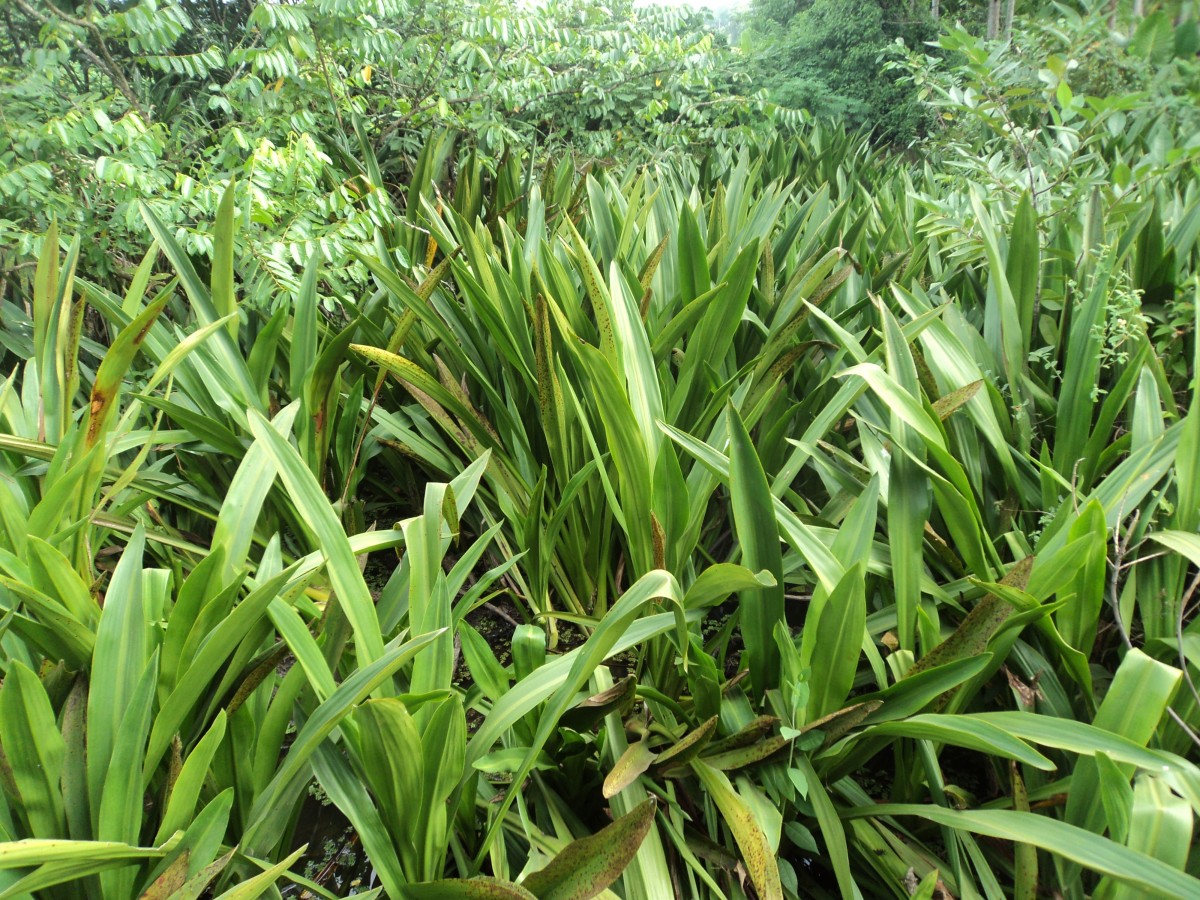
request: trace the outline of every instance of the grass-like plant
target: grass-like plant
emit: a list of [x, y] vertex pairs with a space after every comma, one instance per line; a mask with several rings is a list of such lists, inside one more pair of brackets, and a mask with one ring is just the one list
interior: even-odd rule
[[[1195, 298], [1199, 206], [1169, 168], [1147, 180], [1144, 207], [1096, 189], [1078, 216], [1044, 214], [1032, 192], [987, 194], [968, 178], [944, 181], [839, 132], [816, 129], [803, 140], [577, 173], [569, 159], [543, 168], [511, 156], [491, 177], [468, 155], [445, 197], [426, 179], [360, 260], [375, 281], [365, 296], [344, 296], [312, 257], [294, 307], [271, 312], [238, 304], [232, 190], [216, 221], [214, 261], [206, 277], [149, 208], [142, 212], [155, 242], [123, 297], [84, 282], [52, 231], [38, 263], [24, 359], [0, 387], [0, 837], [2, 896], [275, 896], [283, 880], [325, 897], [331, 890], [299, 872], [298, 822], [314, 783], [356, 835], [386, 896], [934, 896], [940, 885], [953, 896], [1193, 896], [1188, 854], [1200, 801], [1194, 677], [1200, 410], [1187, 349], [1155, 340], [1144, 303]], [[499, 611], [516, 625], [511, 639], [490, 639], [480, 619]], [[442, 172], [444, 145], [432, 143], [416, 169]]]

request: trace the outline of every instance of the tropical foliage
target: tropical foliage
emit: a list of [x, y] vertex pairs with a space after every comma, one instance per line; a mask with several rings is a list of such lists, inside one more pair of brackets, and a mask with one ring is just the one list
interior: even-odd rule
[[1200, 806], [1200, 396], [1196, 377], [1200, 234], [1194, 23], [1154, 10], [1116, 43], [1105, 20], [1068, 10], [1016, 25], [1012, 45], [945, 28], [936, 48], [898, 50], [879, 63], [927, 125], [917, 156], [830, 122], [801, 122], [744, 95], [759, 87], [692, 15], [576, 6], [363, 8], [347, 3], [59, 8], [14, 0], [9, 39], [22, 56], [5, 89], [4, 274], [0, 442], [0, 897], [466, 897], [1195, 897], [1200, 890], [1195, 832]]

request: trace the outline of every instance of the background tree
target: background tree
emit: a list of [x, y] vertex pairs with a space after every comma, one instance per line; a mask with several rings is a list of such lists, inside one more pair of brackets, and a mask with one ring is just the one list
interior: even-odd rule
[[[93, 2], [64, 6], [38, 0], [7, 0], [0, 9], [0, 124], [8, 140], [0, 149], [0, 257], [27, 260], [54, 217], [81, 236], [86, 270], [102, 283], [130, 278], [147, 237], [138, 204], [146, 200], [191, 253], [205, 259], [213, 246], [207, 229], [230, 177], [237, 176], [238, 204], [249, 227], [241, 233], [239, 269], [265, 299], [296, 288], [304, 262], [315, 247], [330, 258], [350, 259], [345, 247], [368, 244], [389, 200], [402, 201], [418, 155], [432, 134], [449, 134], [447, 147], [468, 145], [487, 170], [515, 149], [557, 153], [568, 146], [585, 159], [607, 157], [623, 147], [646, 145], [660, 149], [732, 137], [756, 104], [734, 103], [746, 86], [736, 58], [694, 11], [552, 0], [533, 9], [504, 0], [406, 2], [399, 0], [180, 2]], [[381, 196], [362, 191], [364, 141], [390, 190]], [[340, 274], [355, 281], [366, 273], [348, 263]]]
[[883, 54], [897, 39], [909, 46], [920, 46], [935, 36], [936, 30], [930, 10], [903, 0], [802, 0], [798, 3], [781, 0], [756, 0], [749, 16], [748, 34], [743, 37], [743, 49], [752, 53], [751, 71], [756, 82], [765, 85], [772, 99], [785, 106], [802, 108], [819, 117], [843, 120], [855, 127], [869, 127], [880, 141], [903, 143], [922, 133], [924, 113], [912, 93], [884, 69]]

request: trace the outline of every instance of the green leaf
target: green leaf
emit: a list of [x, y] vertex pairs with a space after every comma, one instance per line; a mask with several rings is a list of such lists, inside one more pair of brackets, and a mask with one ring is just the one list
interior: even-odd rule
[[1186, 900], [1200, 893], [1200, 881], [1150, 856], [1123, 846], [1074, 825], [1044, 816], [1008, 810], [981, 810], [959, 811], [931, 805], [907, 804], [878, 804], [846, 811], [844, 817], [918, 816], [947, 827], [1001, 840], [1031, 844], [1094, 871], [1159, 897]]
[[1186, 870], [1193, 834], [1193, 813], [1187, 801], [1173, 793], [1163, 781], [1149, 774], [1143, 774], [1135, 780], [1128, 843], [1129, 848], [1156, 858], [1180, 870]]
[[[576, 694], [591, 677], [597, 665], [620, 649], [667, 629], [671, 620], [679, 628], [679, 619], [675, 616], [645, 620], [634, 625], [634, 621], [651, 601], [664, 600], [678, 607], [681, 599], [678, 583], [669, 573], [656, 570], [645, 575], [632, 585], [610, 609], [583, 646], [544, 665], [510, 689], [493, 707], [485, 721], [468, 744], [465, 765], [471, 768], [514, 723], [542, 702], [547, 703], [524, 764], [512, 781], [522, 783], [566, 710], [575, 702]], [[513, 799], [513, 792], [509, 792], [501, 803], [495, 822], [500, 822]], [[495, 835], [497, 827], [494, 823], [480, 848], [482, 853]]]
[[1040, 272], [1040, 253], [1037, 214], [1029, 193], [1025, 191], [1013, 215], [1012, 226], [1005, 263], [1006, 278], [1011, 289], [1020, 324], [1023, 350], [1028, 355], [1033, 334], [1033, 318], [1037, 303]]
[[377, 660], [383, 654], [383, 642], [373, 600], [343, 529], [315, 477], [292, 446], [257, 411], [250, 411], [249, 426], [256, 440], [267, 452], [278, 473], [279, 477], [305, 521], [317, 537], [322, 551], [326, 554], [328, 575], [339, 604], [354, 632], [356, 651], [366, 664]]
[[91, 670], [87, 720], [87, 753], [88, 789], [94, 825], [100, 810], [104, 783], [125, 711], [129, 708], [149, 657], [148, 624], [144, 606], [142, 560], [145, 544], [144, 530], [139, 524], [126, 547], [109, 584], [97, 632]]
[[226, 723], [224, 710], [220, 710], [206, 733], [188, 755], [179, 774], [171, 788], [154, 843], [159, 846], [178, 830], [184, 829], [193, 817], [203, 784], [208, 775], [213, 758], [225, 735]]
[[636, 423], [628, 396], [612, 366], [600, 352], [588, 345], [580, 345], [576, 350], [590, 380], [590, 384], [604, 427], [609, 449], [618, 472], [620, 511], [628, 542], [634, 573], [640, 575], [650, 571], [654, 565], [654, 540], [651, 515], [652, 484], [649, 451]]
[[1179, 531], [1165, 530], [1147, 534], [1146, 537], [1176, 552], [1188, 559], [1194, 565], [1200, 566], [1200, 535]]
[[281, 861], [255, 876], [245, 880], [239, 884], [219, 895], [215, 900], [254, 900], [271, 890], [280, 877], [284, 875], [293, 864], [304, 855], [308, 845], [304, 845]]
[[362, 776], [374, 795], [384, 822], [392, 833], [394, 844], [399, 848], [403, 866], [413, 876], [419, 871], [419, 854], [423, 846], [424, 825], [421, 787], [428, 776], [423, 763], [423, 743], [416, 725], [401, 701], [389, 698], [365, 702], [354, 712], [354, 720], [359, 726], [360, 757]]
[[19, 815], [26, 820], [30, 835], [49, 838], [66, 833], [66, 822], [60, 785], [66, 748], [45, 690], [36, 675], [21, 660], [12, 660], [0, 689], [0, 740], [17, 794], [12, 800]]
[[817, 719], [841, 708], [849, 694], [857, 671], [866, 622], [865, 572], [862, 563], [857, 563], [849, 568], [823, 605], [816, 626], [816, 635], [810, 664], [814, 673], [820, 673], [812, 679], [808, 707], [808, 720]]
[[272, 847], [286, 823], [280, 820], [297, 785], [301, 785], [309, 778], [308, 763], [316, 748], [325, 741], [348, 713], [371, 694], [380, 684], [438, 636], [436, 632], [391, 645], [380, 658], [356, 671], [342, 682], [334, 693], [316, 709], [300, 730], [271, 782], [257, 799], [250, 812], [243, 840], [244, 847], [251, 853], [259, 846]]
[[[1157, 661], [1133, 648], [1123, 659], [1094, 718], [1094, 727], [1124, 738], [1143, 747], [1151, 740], [1182, 678], [1181, 671]], [[1099, 782], [1100, 775], [1094, 760], [1085, 758], [1076, 764], [1065, 812], [1066, 821], [1089, 831], [1099, 831], [1105, 818]], [[1109, 750], [1105, 745], [1099, 744], [1096, 749]], [[1072, 871], [1068, 868], [1063, 871], [1068, 877]]]
[[[95, 835], [98, 839], [133, 844], [137, 842], [143, 821], [144, 797], [142, 773], [147, 737], [152, 719], [154, 695], [158, 672], [158, 656], [155, 650], [130, 698], [117, 731], [111, 758], [104, 772], [104, 780]], [[128, 867], [102, 873], [100, 877], [102, 888], [108, 896], [127, 896], [132, 890], [137, 871]]]
[[234, 286], [234, 245], [236, 229], [235, 202], [235, 179], [231, 177], [219, 204], [213, 230], [213, 258], [210, 281], [210, 289], [214, 307], [218, 316], [232, 316], [227, 325], [228, 332], [235, 345], [238, 337], [239, 325], [236, 317], [237, 301]]
[[983, 653], [976, 656], [968, 657], [912, 673], [882, 691], [865, 696], [862, 701], [881, 700], [884, 704], [868, 718], [868, 723], [876, 723], [903, 718], [922, 711], [939, 697], [975, 677], [988, 668], [992, 660], [991, 653]]
[[316, 289], [321, 257], [320, 252], [314, 251], [307, 262], [296, 299], [289, 352], [290, 396], [294, 399], [302, 397], [308, 376], [317, 361], [318, 336], [317, 327], [319, 302]]
[[731, 405], [726, 408], [730, 440], [730, 493], [734, 526], [741, 548], [744, 565], [752, 571], [766, 570], [775, 579], [775, 585], [739, 594], [739, 615], [754, 689], [758, 696], [780, 685], [780, 656], [772, 634], [777, 622], [784, 621], [783, 568], [780, 537], [773, 510], [773, 498], [758, 456], [740, 416]]
[[[218, 313], [211, 294], [197, 275], [188, 255], [146, 203], [142, 202], [140, 206], [141, 213], [155, 239], [174, 267], [202, 325], [208, 325], [223, 317], [224, 313]], [[214, 349], [215, 357], [224, 372], [231, 376], [239, 394], [231, 400], [239, 403], [241, 410], [258, 406], [258, 392], [254, 389], [245, 361], [229, 332], [217, 331], [209, 343]]]
[[943, 742], [973, 749], [985, 754], [1012, 759], [1045, 771], [1053, 771], [1056, 767], [1050, 760], [1004, 730], [981, 719], [963, 716], [924, 714], [871, 727], [870, 733], [892, 735]]

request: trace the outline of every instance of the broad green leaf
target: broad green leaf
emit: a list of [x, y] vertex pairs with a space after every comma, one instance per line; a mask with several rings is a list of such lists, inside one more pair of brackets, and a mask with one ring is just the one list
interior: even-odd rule
[[1143, 774], [1135, 780], [1127, 846], [1132, 849], [1156, 858], [1180, 870], [1187, 870], [1188, 848], [1192, 846], [1194, 816], [1186, 800], [1174, 794], [1163, 781], [1149, 774]]
[[438, 633], [429, 633], [403, 643], [393, 642], [377, 660], [355, 672], [343, 681], [329, 698], [320, 705], [299, 731], [271, 782], [257, 799], [249, 815], [243, 845], [251, 852], [260, 844], [268, 848], [273, 846], [285, 823], [280, 820], [281, 808], [288, 803], [296, 788], [309, 778], [309, 759], [321, 743], [325, 741], [349, 712], [370, 695], [376, 688], [435, 638]]
[[812, 680], [808, 706], [808, 720], [818, 719], [841, 708], [849, 695], [858, 666], [866, 620], [865, 569], [860, 562], [849, 568], [821, 608], [820, 616], [815, 625], [816, 639], [812, 646], [810, 665], [815, 676]]
[[754, 689], [758, 696], [779, 686], [780, 677], [779, 651], [772, 636], [776, 623], [784, 620], [783, 567], [779, 533], [773, 513], [773, 499], [757, 453], [742, 420], [731, 404], [726, 410], [730, 440], [730, 493], [734, 526], [741, 548], [743, 563], [752, 571], [766, 571], [775, 579], [775, 585], [739, 594], [739, 616]]
[[820, 830], [825, 842], [827, 855], [834, 871], [843, 900], [854, 900], [858, 895], [855, 880], [851, 871], [845, 829], [840, 819], [839, 814], [818, 774], [807, 756], [799, 755], [793, 762], [807, 784], [809, 800], [812, 804]]
[[[545, 702], [546, 706], [525, 762], [512, 780], [517, 783], [523, 781], [563, 715], [573, 702], [578, 691], [588, 682], [596, 666], [622, 646], [622, 640], [634, 641], [639, 630], [631, 626], [647, 604], [656, 600], [664, 600], [678, 607], [682, 598], [676, 580], [668, 573], [657, 570], [641, 577], [612, 607], [583, 646], [539, 668], [536, 672], [513, 687], [493, 707], [487, 719], [468, 744], [465, 765], [469, 768], [478, 759], [490, 751], [493, 745], [512, 724], [539, 704]], [[665, 629], [666, 623], [660, 618], [658, 623], [640, 622], [646, 636]], [[498, 822], [512, 801], [511, 791], [500, 805]], [[485, 846], [495, 833], [494, 825], [484, 842]], [[673, 614], [670, 618], [678, 629], [679, 617]]]
[[126, 546], [109, 584], [97, 632], [90, 676], [87, 722], [87, 752], [88, 790], [94, 826], [98, 819], [106, 774], [113, 760], [113, 754], [122, 720], [133, 698], [149, 657], [148, 623], [144, 606], [142, 580], [142, 558], [145, 546], [144, 529], [139, 525]]
[[[1134, 648], [1128, 652], [1118, 669], [1093, 721], [1095, 727], [1127, 739], [1144, 747], [1151, 740], [1181, 680], [1182, 674], [1179, 670], [1158, 662]], [[1076, 765], [1065, 812], [1066, 822], [1089, 831], [1099, 831], [1105, 817], [1099, 783], [1100, 775], [1094, 760], [1085, 758]], [[1070, 876], [1070, 867], [1064, 869], [1064, 876]]]
[[208, 776], [213, 757], [224, 738], [226, 730], [225, 712], [220, 710], [209, 729], [188, 755], [178, 776], [172, 785], [154, 842], [157, 846], [166, 841], [175, 831], [185, 828], [194, 814], [204, 780]]
[[249, 427], [257, 442], [265, 448], [282, 482], [317, 539], [328, 560], [327, 569], [331, 584], [338, 597], [339, 607], [347, 617], [354, 632], [357, 652], [367, 664], [376, 660], [383, 654], [383, 642], [374, 604], [345, 533], [316, 479], [295, 450], [262, 416], [252, 411], [249, 417]]
[[235, 179], [230, 178], [219, 203], [213, 230], [213, 258], [210, 281], [210, 290], [215, 310], [219, 317], [230, 317], [227, 327], [229, 335], [236, 345], [239, 329], [236, 317], [237, 303], [234, 285], [234, 258], [236, 226], [235, 205]]
[[1084, 829], [1046, 816], [1007, 810], [953, 810], [931, 805], [887, 803], [849, 810], [845, 816], [917, 816], [945, 826], [1001, 840], [1031, 844], [1091, 870], [1159, 897], [1181, 900], [1195, 896], [1200, 889], [1199, 880], [1148, 855], [1125, 847]]
[[25, 821], [31, 835], [49, 838], [66, 833], [66, 821], [60, 785], [66, 749], [47, 695], [38, 677], [21, 661], [13, 660], [0, 687], [0, 734], [6, 765], [18, 796], [14, 798], [18, 813]]
[[872, 727], [869, 733], [894, 735], [949, 743], [975, 750], [989, 755], [1012, 759], [1041, 770], [1052, 771], [1055, 767], [1054, 763], [1036, 751], [1023, 741], [982, 719], [963, 716], [924, 714], [882, 724]]
[[[100, 800], [95, 836], [101, 840], [136, 844], [141, 831], [144, 807], [142, 771], [145, 757], [146, 742], [153, 716], [154, 691], [158, 673], [158, 656], [155, 650], [130, 698], [115, 736], [112, 755], [104, 772], [103, 791]], [[109, 896], [126, 896], [132, 891], [136, 870], [123, 868], [102, 873], [100, 877], [102, 888]]]
[[215, 900], [253, 900], [274, 889], [275, 884], [306, 851], [306, 845], [299, 848], [278, 863], [271, 866], [259, 874], [245, 880], [219, 895]]

